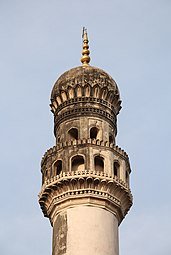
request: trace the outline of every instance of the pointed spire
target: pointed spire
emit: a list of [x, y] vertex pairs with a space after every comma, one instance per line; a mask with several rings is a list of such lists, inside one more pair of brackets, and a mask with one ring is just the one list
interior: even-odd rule
[[83, 40], [83, 47], [81, 61], [83, 65], [84, 66], [85, 66], [89, 65], [90, 59], [89, 54], [90, 54], [88, 42], [89, 42], [88, 39], [87, 30], [84, 26], [83, 28], [83, 32], [82, 36]]

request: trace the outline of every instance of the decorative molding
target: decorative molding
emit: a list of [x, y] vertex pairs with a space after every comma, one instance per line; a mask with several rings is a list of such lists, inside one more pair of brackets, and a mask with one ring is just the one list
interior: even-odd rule
[[96, 178], [98, 177], [103, 178], [107, 178], [107, 180], [112, 180], [119, 184], [120, 185], [124, 188], [130, 191], [128, 184], [124, 182], [116, 176], [112, 175], [114, 176], [108, 174], [101, 171], [94, 171], [85, 170], [81, 171], [61, 172], [60, 174], [50, 178], [51, 179], [46, 179], [43, 185], [41, 190], [43, 190], [50, 185], [59, 180], [67, 178], [71, 179], [76, 177], [85, 176]]
[[67, 99], [69, 100], [62, 102], [59, 106], [56, 101], [57, 100], [52, 100], [52, 104], [49, 106], [54, 107], [55, 107], [55, 111], [52, 111], [56, 114], [64, 108], [70, 106], [74, 104], [74, 105], [78, 103], [94, 103], [92, 104], [96, 103], [97, 105], [101, 105], [107, 109], [111, 111], [116, 115], [115, 109], [113, 105], [106, 101], [100, 98], [88, 97], [82, 96], [84, 97], [75, 97], [71, 99]]
[[[84, 198], [90, 198], [90, 197], [94, 199], [94, 204], [98, 204], [99, 206], [108, 207], [105, 209], [112, 210], [115, 214], [119, 215], [118, 219], [120, 223], [124, 217], [127, 213], [132, 204], [132, 196], [130, 190], [127, 185], [120, 181], [117, 177], [113, 177], [98, 171], [76, 171], [78, 172], [67, 173], [63, 173], [58, 176], [50, 179], [52, 180], [47, 180], [43, 186], [39, 195], [39, 202], [45, 216], [50, 217], [51, 213], [53, 212], [54, 208], [58, 206], [65, 201], [69, 201], [65, 205], [66, 207], [73, 205], [80, 204], [80, 200], [77, 199], [84, 199], [81, 203], [88, 203], [87, 199]], [[107, 205], [104, 201], [106, 201], [110, 204]]]
[[99, 108], [91, 107], [75, 107], [72, 109], [70, 109], [63, 112], [59, 114], [55, 114], [55, 129], [64, 121], [75, 117], [86, 116], [96, 116], [104, 119], [108, 121], [112, 127], [116, 130], [116, 116], [112, 114], [112, 115], [105, 111]]
[[59, 91], [67, 91], [71, 88], [76, 88], [81, 86], [84, 87], [89, 86], [92, 88], [97, 86], [97, 85], [101, 88], [108, 88], [109, 92], [111, 90], [117, 94], [119, 93], [118, 88], [116, 83], [112, 78], [111, 76], [101, 69], [95, 67], [89, 66], [85, 68], [85, 67], [80, 66], [80, 67], [73, 68], [67, 71], [61, 75], [55, 83], [52, 91], [51, 98], [54, 98]]

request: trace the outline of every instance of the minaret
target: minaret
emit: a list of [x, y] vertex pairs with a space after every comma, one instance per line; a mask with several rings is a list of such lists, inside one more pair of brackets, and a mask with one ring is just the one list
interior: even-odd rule
[[54, 115], [54, 134], [56, 138], [56, 145], [48, 150], [43, 157], [41, 162], [42, 182], [42, 187], [39, 196], [39, 202], [45, 217], [49, 217], [53, 230], [53, 234], [52, 255], [119, 255], [118, 227], [126, 215], [132, 204], [132, 196], [129, 187], [129, 176], [131, 171], [128, 156], [125, 152], [116, 145], [115, 140], [117, 132], [117, 115], [121, 108], [121, 103], [119, 91], [116, 82], [104, 71], [98, 68], [90, 66], [89, 48], [87, 32], [84, 28], [83, 33], [83, 48], [81, 61], [83, 65], [67, 71], [59, 77], [53, 87], [51, 95], [51, 110]]

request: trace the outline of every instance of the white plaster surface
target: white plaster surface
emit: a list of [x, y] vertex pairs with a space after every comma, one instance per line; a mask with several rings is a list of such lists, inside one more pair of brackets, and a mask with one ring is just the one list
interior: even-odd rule
[[118, 223], [116, 218], [113, 214], [102, 208], [85, 205], [81, 206], [81, 205], [73, 208], [67, 209], [67, 223], [68, 227], [67, 238], [67, 251], [66, 255], [119, 255], [118, 232]]

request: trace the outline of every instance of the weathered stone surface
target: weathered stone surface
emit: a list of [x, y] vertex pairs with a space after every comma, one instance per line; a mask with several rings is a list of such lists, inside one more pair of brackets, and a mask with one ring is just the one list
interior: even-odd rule
[[112, 90], [114, 93], [119, 94], [119, 91], [116, 83], [112, 78], [111, 76], [101, 69], [94, 67], [87, 65], [89, 66], [81, 66], [73, 68], [68, 71], [67, 71], [60, 76], [54, 85], [51, 95], [51, 99], [56, 99], [56, 96], [62, 91], [68, 91], [69, 88], [75, 88], [77, 85], [85, 87], [87, 84], [93, 87], [97, 85], [101, 87], [102, 88], [108, 88], [108, 90]]
[[129, 176], [131, 172], [128, 155], [116, 145], [117, 125], [117, 115], [121, 107], [121, 102], [118, 88], [115, 82], [107, 73], [100, 69], [86, 65], [69, 70], [59, 77], [53, 88], [51, 96], [51, 109], [54, 114], [54, 132], [56, 139], [56, 146], [48, 150], [42, 159], [41, 165], [42, 179], [42, 187], [39, 197], [39, 202], [44, 215], [49, 218], [53, 228], [53, 255], [119, 255], [118, 242], [118, 226], [122, 221], [132, 205], [132, 196], [130, 190]]
[[112, 213], [105, 210], [101, 208], [89, 206], [81, 206], [81, 205], [73, 208], [69, 208], [67, 212], [68, 222], [67, 253], [65, 254], [70, 255], [118, 255], [119, 251], [118, 242], [118, 222], [116, 218]]
[[67, 233], [68, 229], [67, 224], [67, 213], [65, 212], [63, 213], [58, 214], [54, 223], [53, 230], [53, 238], [52, 251], [52, 255], [57, 255], [55, 254], [62, 255], [66, 253], [67, 245]]

